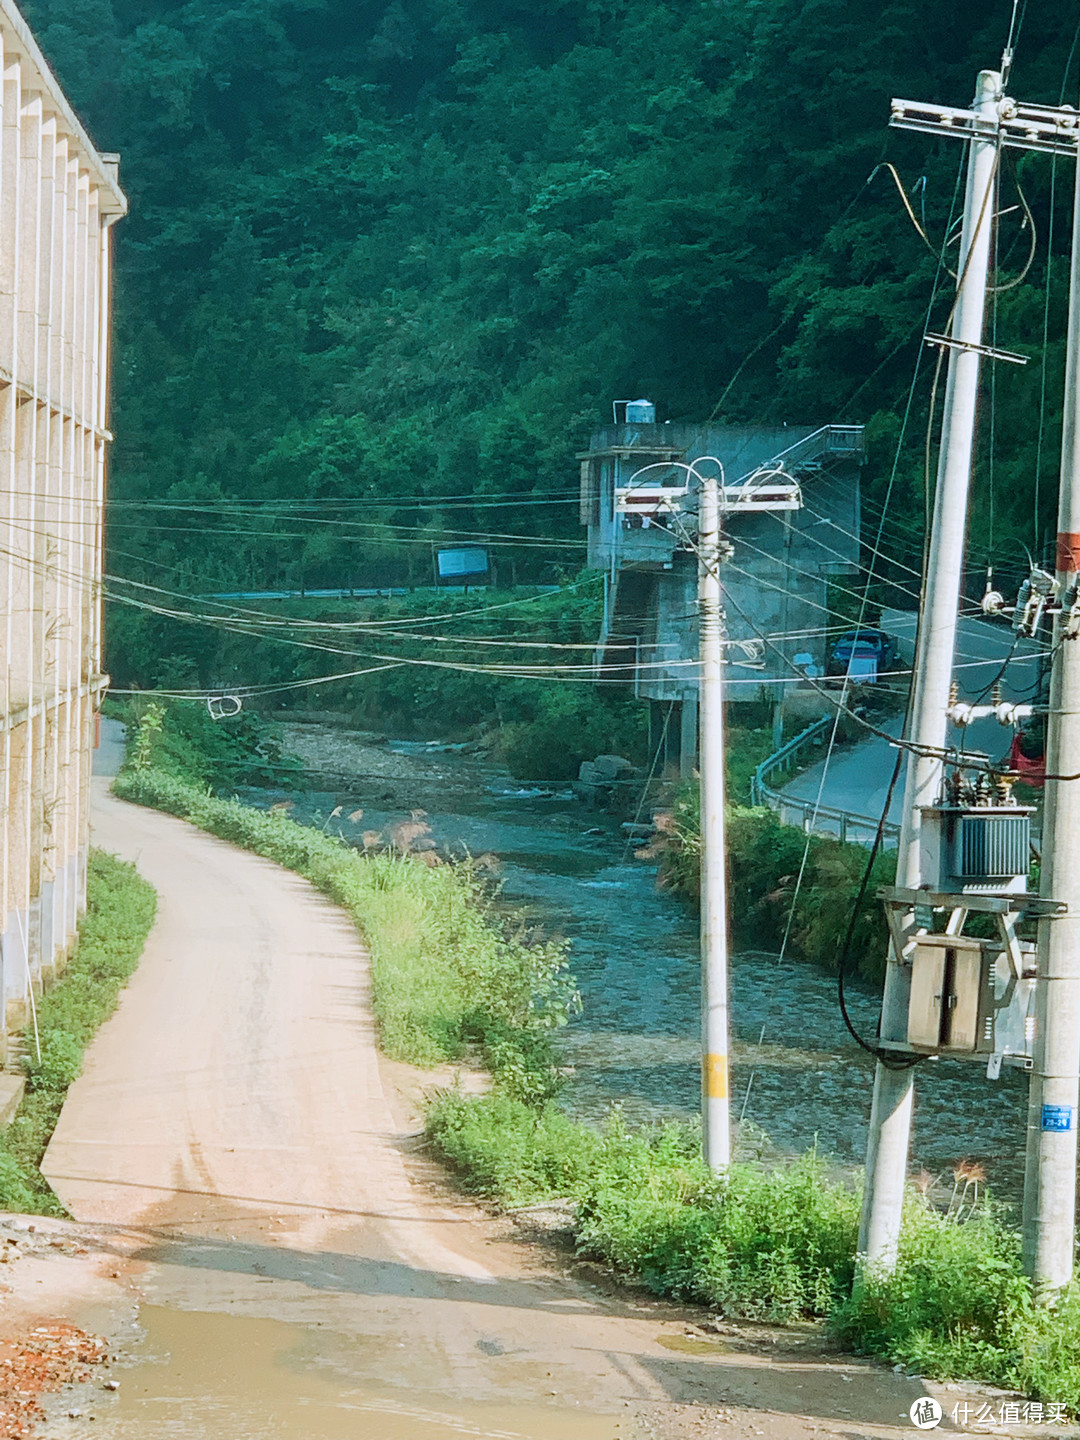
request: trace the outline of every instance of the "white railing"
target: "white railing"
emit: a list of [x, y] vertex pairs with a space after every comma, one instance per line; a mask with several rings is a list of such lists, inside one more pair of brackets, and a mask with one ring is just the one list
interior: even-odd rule
[[[822, 804], [815, 800], [793, 797], [769, 783], [774, 775], [789, 773], [801, 751], [821, 738], [834, 722], [827, 716], [810, 725], [767, 758], [757, 768], [751, 783], [751, 797], [753, 805], [766, 806], [776, 811], [782, 822], [797, 825], [806, 832], [832, 836], [843, 842], [870, 843], [877, 832], [880, 820], [847, 810]], [[882, 828], [882, 840], [886, 848], [898, 844], [900, 829], [899, 823], [886, 820]]]

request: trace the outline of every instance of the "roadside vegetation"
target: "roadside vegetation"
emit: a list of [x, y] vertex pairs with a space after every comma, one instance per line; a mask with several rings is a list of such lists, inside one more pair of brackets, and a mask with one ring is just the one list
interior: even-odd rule
[[212, 834], [298, 872], [348, 912], [367, 939], [371, 955], [373, 1004], [382, 1047], [389, 1057], [428, 1067], [464, 1057], [473, 1048], [507, 1094], [536, 1104], [551, 1099], [562, 1085], [553, 1035], [577, 1003], [564, 944], [530, 930], [495, 907], [493, 889], [471, 863], [429, 865], [393, 850], [372, 854], [356, 852], [335, 836], [298, 824], [277, 811], [259, 811], [236, 800], [215, 797], [200, 780], [158, 767], [168, 743], [160, 706], [148, 706], [129, 744], [128, 763], [113, 786], [118, 796], [186, 819]]
[[436, 1096], [428, 1111], [428, 1132], [434, 1149], [471, 1192], [514, 1206], [563, 1198], [572, 1209], [575, 1249], [657, 1294], [707, 1305], [726, 1318], [778, 1322], [820, 1318], [844, 1345], [934, 1379], [974, 1379], [1080, 1410], [1080, 1288], [1071, 1288], [1054, 1311], [1036, 1305], [1020, 1264], [1019, 1236], [989, 1202], [968, 1200], [973, 1188], [960, 1183], [947, 1213], [939, 1210], [914, 1186], [908, 1196], [899, 1263], [892, 1277], [855, 1276], [860, 1194], [811, 1153], [787, 1167], [767, 1168], [759, 1162], [735, 1163], [723, 1177], [712, 1174], [701, 1160], [697, 1127], [675, 1124], [633, 1131], [615, 1111], [601, 1135], [573, 1122], [551, 1104], [536, 1109], [499, 1092], [494, 1093], [474, 1098], [453, 1090]]
[[155, 768], [165, 773], [215, 787], [268, 784], [288, 787], [303, 773], [300, 764], [284, 753], [270, 726], [249, 710], [243, 710], [226, 724], [214, 722], [204, 704], [187, 702], [164, 706], [134, 699], [119, 703], [106, 701], [108, 712], [123, 722], [137, 739], [138, 752], [147, 762], [152, 753]]
[[0, 1209], [55, 1215], [65, 1213], [40, 1172], [40, 1163], [59, 1116], [68, 1089], [81, 1070], [83, 1052], [100, 1026], [113, 1012], [119, 993], [138, 964], [156, 909], [156, 892], [131, 866], [102, 851], [90, 852], [86, 910], [69, 963], [58, 983], [36, 1002], [36, 1042], [32, 1024], [27, 1030], [26, 1094], [11, 1125], [0, 1132]]
[[[953, 1198], [944, 1212], [916, 1185], [909, 1192], [899, 1264], [893, 1276], [855, 1275], [860, 1191], [813, 1152], [791, 1164], [766, 1163], [749, 1152], [720, 1177], [702, 1163], [698, 1128], [683, 1123], [631, 1129], [616, 1108], [601, 1131], [574, 1121], [561, 1109], [558, 1031], [577, 1004], [564, 946], [529, 934], [496, 907], [489, 886], [468, 866], [434, 865], [394, 852], [360, 854], [336, 838], [273, 813], [257, 812], [156, 766], [161, 731], [143, 722], [115, 788], [119, 796], [168, 811], [303, 874], [352, 915], [371, 949], [374, 1005], [382, 1045], [389, 1055], [425, 1066], [473, 1055], [492, 1073], [492, 1089], [479, 1097], [450, 1087], [429, 1098], [426, 1125], [430, 1146], [467, 1191], [506, 1206], [564, 1203], [577, 1251], [654, 1294], [707, 1305], [727, 1318], [769, 1321], [822, 1320], [844, 1345], [929, 1377], [979, 1380], [1080, 1411], [1080, 1289], [1071, 1289], [1053, 1311], [1036, 1305], [1022, 1270], [1017, 1231], [980, 1189], [981, 1175], [958, 1170]], [[736, 830], [745, 821], [739, 864], [759, 865], [776, 850], [773, 873], [801, 857], [803, 838], [751, 811], [734, 814]], [[834, 844], [815, 872], [824, 887], [827, 858], [839, 863]], [[836, 923], [823, 913], [817, 917], [823, 937]]]
[[[773, 810], [736, 805], [727, 810], [730, 908], [735, 939], [758, 949], [778, 949], [787, 935], [789, 953], [833, 970], [837, 968], [839, 945], [860, 890], [868, 853], [866, 847], [816, 835], [809, 837], [798, 827], [783, 824]], [[700, 868], [700, 801], [697, 785], [680, 786], [662, 824], [660, 857], [661, 880], [679, 894], [697, 900]], [[864, 905], [851, 940], [852, 968], [866, 979], [876, 981], [882, 977], [888, 940], [883, 912], [878, 905]], [[873, 896], [877, 887], [894, 883], [896, 858], [888, 852], [876, 856], [868, 893]]]

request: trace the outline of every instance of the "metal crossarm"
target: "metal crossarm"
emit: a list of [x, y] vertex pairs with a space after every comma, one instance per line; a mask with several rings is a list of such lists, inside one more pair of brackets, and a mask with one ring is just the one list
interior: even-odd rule
[[1080, 112], [1070, 106], [1052, 107], [1022, 104], [1006, 96], [1000, 102], [996, 124], [975, 114], [972, 110], [893, 98], [891, 102], [890, 127], [927, 133], [952, 135], [964, 139], [996, 137], [1005, 148], [1033, 150], [1070, 157], [1076, 157], [1080, 135]]
[[1019, 353], [996, 348], [975, 342], [960, 340], [934, 333], [929, 331], [924, 337], [925, 343], [932, 347], [941, 348], [962, 349], [976, 353], [986, 358], [1003, 361], [1023, 366], [1029, 362], [1030, 357]]

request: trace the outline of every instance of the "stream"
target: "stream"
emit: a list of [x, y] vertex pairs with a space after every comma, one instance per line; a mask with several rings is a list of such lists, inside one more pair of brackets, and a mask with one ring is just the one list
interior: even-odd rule
[[[635, 858], [615, 819], [580, 803], [568, 790], [547, 791], [521, 784], [479, 757], [416, 741], [394, 741], [377, 748], [325, 727], [289, 725], [284, 742], [308, 764], [336, 756], [333, 769], [357, 777], [332, 789], [241, 792], [253, 805], [288, 804], [294, 819], [339, 831], [351, 843], [414, 818], [427, 826], [438, 849], [496, 857], [503, 898], [548, 933], [571, 940], [571, 967], [582, 995], [582, 1012], [564, 1032], [563, 1049], [575, 1075], [561, 1102], [574, 1117], [598, 1123], [614, 1102], [635, 1122], [694, 1117], [699, 1109], [699, 968], [696, 912], [685, 902], [657, 887], [656, 865]], [[745, 951], [731, 958], [732, 1119], [743, 1119], [742, 1153], [758, 1153], [766, 1142], [785, 1155], [814, 1147], [844, 1168], [858, 1165], [864, 1154], [874, 1063], [847, 1034], [837, 1007], [835, 978], [810, 963]], [[981, 1165], [999, 1198], [1017, 1202], [1022, 1181], [1027, 1083], [1022, 1073], [1006, 1068], [994, 1083], [977, 1062], [934, 1060], [919, 1067], [912, 1163], [951, 1188], [955, 1163], [966, 1158]], [[871, 989], [849, 987], [849, 1008], [861, 1033], [873, 1035], [878, 1001]]]

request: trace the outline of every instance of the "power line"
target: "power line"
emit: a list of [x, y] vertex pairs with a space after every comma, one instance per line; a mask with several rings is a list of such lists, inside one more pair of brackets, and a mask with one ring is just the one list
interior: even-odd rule
[[[587, 543], [584, 539], [539, 539], [535, 536], [505, 535], [485, 532], [440, 530], [425, 532], [424, 527], [387, 525], [375, 522], [368, 526], [355, 522], [360, 528], [343, 533], [340, 538], [345, 542], [351, 539], [377, 543], [381, 541], [428, 547], [438, 539], [481, 541], [487, 546], [524, 549], [584, 549]], [[114, 521], [106, 523], [109, 530], [125, 530], [198, 536], [203, 540], [243, 537], [278, 541], [282, 540], [311, 539], [313, 532], [209, 527], [150, 525]], [[410, 532], [406, 534], [383, 535], [385, 531]]]

